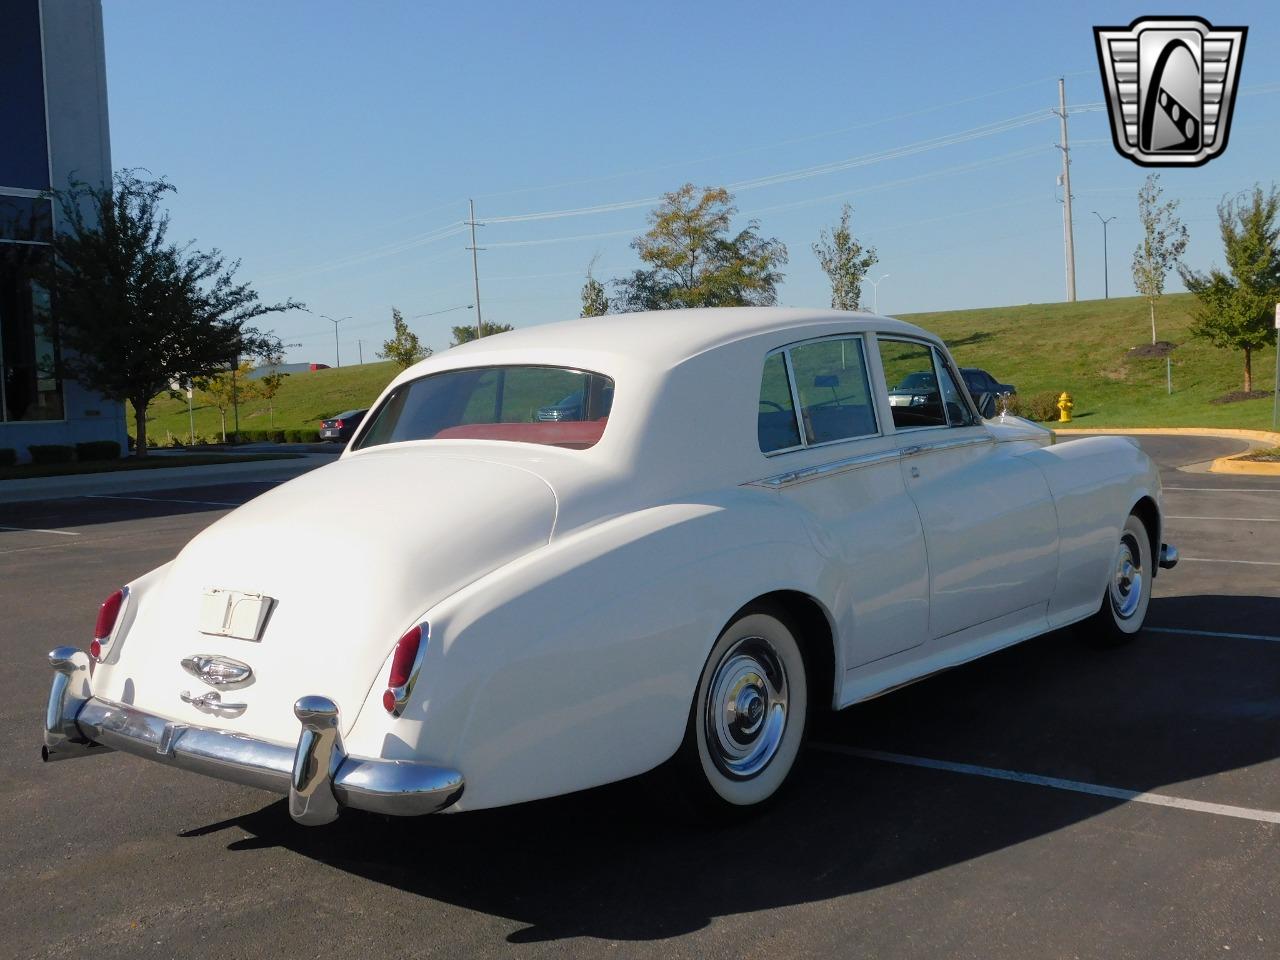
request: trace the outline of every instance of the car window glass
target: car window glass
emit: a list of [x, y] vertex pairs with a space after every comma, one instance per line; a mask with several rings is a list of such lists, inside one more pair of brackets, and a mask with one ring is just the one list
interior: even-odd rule
[[945, 426], [947, 422], [935, 368], [932, 349], [924, 344], [906, 341], [880, 339], [878, 342], [888, 390], [888, 397], [896, 429]]
[[974, 422], [972, 414], [957, 385], [947, 364], [938, 356], [936, 365], [942, 398], [949, 423], [953, 427], [970, 425]]
[[592, 446], [603, 433], [612, 404], [614, 384], [610, 377], [564, 368], [513, 365], [452, 370], [426, 376], [397, 387], [371, 417], [371, 424], [358, 437], [355, 448], [412, 440], [447, 439], [497, 440], [547, 444], [578, 449]]
[[877, 430], [861, 337], [808, 343], [790, 349], [791, 366], [800, 400], [806, 443], [813, 444], [875, 434]]
[[758, 427], [758, 436], [760, 451], [767, 453], [799, 446], [800, 438], [796, 420], [793, 401], [783, 353], [776, 353], [767, 358], [764, 365], [759, 398]]

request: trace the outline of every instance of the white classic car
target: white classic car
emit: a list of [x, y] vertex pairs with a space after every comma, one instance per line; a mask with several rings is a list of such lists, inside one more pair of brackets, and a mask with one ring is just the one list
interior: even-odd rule
[[[601, 317], [528, 328], [456, 348], [406, 370], [383, 392], [340, 459], [252, 500], [205, 529], [172, 561], [122, 588], [103, 604], [89, 651], [57, 648], [44, 736], [47, 761], [117, 750], [288, 795], [291, 814], [303, 824], [328, 823], [344, 806], [401, 815], [493, 807], [587, 788], [661, 768], [688, 798], [725, 812], [766, 802], [787, 779], [814, 711], [845, 706], [1078, 620], [1099, 638], [1118, 643], [1141, 629], [1157, 567], [1173, 566], [1177, 551], [1161, 542], [1160, 479], [1146, 455], [1129, 439], [1102, 436], [1054, 446], [1052, 433], [1025, 420], [981, 420], [944, 345], [926, 330], [885, 317], [827, 311], [724, 309]], [[892, 403], [889, 387], [917, 378], [937, 385], [906, 406]], [[314, 524], [315, 504], [338, 500], [351, 505], [340, 528]], [[349, 586], [337, 605], [324, 586], [339, 577]]]

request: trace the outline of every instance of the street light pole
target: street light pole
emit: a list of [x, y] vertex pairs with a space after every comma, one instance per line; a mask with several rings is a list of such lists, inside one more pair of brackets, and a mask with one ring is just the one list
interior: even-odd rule
[[335, 319], [326, 315], [320, 315], [334, 324], [335, 346], [335, 364], [338, 369], [341, 365], [340, 360], [340, 355], [338, 331], [338, 327], [339, 323], [352, 318], [348, 315], [341, 318]]
[[474, 201], [469, 199], [469, 208], [470, 216], [468, 222], [471, 233], [471, 242], [470, 249], [472, 254], [473, 268], [473, 277], [475, 294], [476, 324], [477, 339], [483, 338], [483, 329], [480, 302], [480, 290], [478, 276], [478, 270], [477, 251], [484, 248], [478, 248], [476, 244], [476, 227], [485, 225], [477, 222], [475, 218]]
[[878, 284], [891, 275], [885, 274], [876, 279], [872, 279], [868, 278], [868, 282], [873, 286], [873, 312], [878, 314]]
[[1115, 215], [1104, 219], [1097, 211], [1093, 211], [1094, 215], [1099, 219], [1102, 224], [1104, 235], [1104, 299], [1109, 299], [1109, 271], [1107, 251], [1107, 227], [1108, 223], [1115, 219]]

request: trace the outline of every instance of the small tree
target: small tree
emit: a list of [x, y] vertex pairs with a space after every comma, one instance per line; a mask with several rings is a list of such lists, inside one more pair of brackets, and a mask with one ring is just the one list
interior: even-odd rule
[[1266, 344], [1276, 342], [1276, 331], [1273, 325], [1273, 311], [1280, 298], [1280, 227], [1276, 224], [1280, 209], [1280, 196], [1274, 186], [1266, 193], [1257, 185], [1251, 194], [1223, 199], [1217, 208], [1228, 273], [1213, 267], [1206, 275], [1184, 268], [1180, 271], [1185, 285], [1198, 298], [1198, 307], [1193, 316], [1192, 334], [1221, 348], [1242, 350], [1244, 355], [1243, 391], [1252, 392], [1252, 354]]
[[1160, 202], [1162, 191], [1157, 173], [1148, 176], [1138, 193], [1138, 216], [1143, 229], [1143, 238], [1133, 253], [1132, 270], [1135, 287], [1148, 302], [1151, 322], [1152, 344], [1156, 342], [1155, 306], [1163, 292], [1166, 275], [1178, 264], [1188, 242], [1188, 231], [1176, 214], [1179, 201]]
[[608, 314], [610, 305], [604, 286], [594, 277], [593, 273], [597, 258], [593, 258], [586, 273], [586, 279], [581, 292], [582, 306], [580, 316], [587, 317], [602, 316]]
[[262, 357], [262, 366], [268, 371], [255, 381], [254, 388], [257, 395], [268, 402], [270, 427], [274, 430], [274, 416], [273, 401], [289, 374], [278, 370], [284, 361], [284, 345], [277, 341], [267, 347]]
[[779, 239], [760, 237], [758, 223], [753, 220], [737, 234], [729, 233], [736, 208], [731, 194], [723, 187], [698, 189], [687, 183], [678, 190], [664, 195], [661, 205], [649, 213], [650, 229], [631, 243], [646, 267], [614, 281], [618, 303], [624, 312], [691, 307], [770, 305], [776, 303], [776, 289], [783, 277], [780, 268], [787, 263], [787, 249]]
[[[475, 324], [474, 325], [456, 326], [451, 327], [452, 339], [451, 348], [477, 339], [477, 332]], [[482, 321], [483, 333], [485, 337], [514, 330], [513, 325], [493, 323]]]
[[167, 240], [169, 216], [161, 207], [162, 198], [175, 188], [165, 180], [141, 181], [131, 169], [116, 173], [111, 184], [96, 187], [74, 180], [67, 189], [50, 192], [59, 206], [61, 227], [53, 241], [53, 257], [45, 279], [55, 294], [65, 366], [78, 381], [110, 399], [133, 405], [136, 430], [136, 456], [146, 455], [146, 412], [153, 398], [167, 389], [169, 384], [214, 375], [234, 357], [260, 354], [269, 339], [248, 323], [259, 316], [302, 307], [293, 300], [263, 305], [251, 287], [234, 279], [239, 261], [228, 263], [219, 251], [202, 252]]
[[850, 228], [852, 204], [844, 203], [839, 222], [830, 232], [824, 229], [818, 242], [814, 243], [812, 248], [822, 268], [829, 278], [832, 290], [831, 303], [833, 308], [841, 310], [856, 310], [860, 308], [861, 284], [867, 273], [878, 261], [878, 255], [874, 247], [864, 248], [854, 237]]
[[226, 415], [238, 402], [252, 398], [257, 392], [255, 383], [246, 379], [247, 375], [253, 368], [252, 362], [245, 360], [237, 366], [230, 366], [221, 372], [194, 379], [193, 384], [208, 404], [218, 410], [221, 418], [221, 431], [223, 443], [227, 442]]
[[402, 370], [432, 355], [432, 349], [422, 345], [417, 335], [411, 331], [398, 308], [392, 306], [393, 337], [383, 343], [382, 350], [377, 354], [380, 358], [393, 360]]

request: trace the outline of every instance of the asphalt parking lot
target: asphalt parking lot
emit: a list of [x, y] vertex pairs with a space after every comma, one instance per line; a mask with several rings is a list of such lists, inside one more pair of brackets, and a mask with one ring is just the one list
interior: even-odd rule
[[99, 601], [115, 587], [169, 558], [198, 530], [265, 487], [257, 483], [0, 507], [0, 683], [0, 957], [564, 956], [745, 957], [1280, 957], [1280, 478], [1234, 477], [1181, 469], [1240, 449], [1233, 440], [1142, 438], [1164, 476], [1168, 538], [1182, 551], [1181, 566], [1158, 577], [1146, 632], [1127, 648], [1100, 651], [1075, 631], [1058, 632], [841, 713], [816, 729], [792, 790], [761, 818], [713, 830], [671, 822], [633, 782], [505, 810], [405, 822], [349, 813], [327, 829], [298, 828], [276, 797], [119, 755], [42, 766], [39, 756], [40, 722], [51, 677], [44, 653], [59, 644], [84, 645]]

